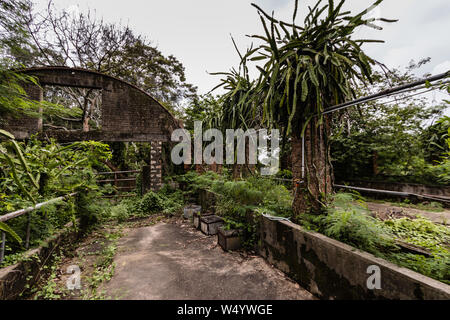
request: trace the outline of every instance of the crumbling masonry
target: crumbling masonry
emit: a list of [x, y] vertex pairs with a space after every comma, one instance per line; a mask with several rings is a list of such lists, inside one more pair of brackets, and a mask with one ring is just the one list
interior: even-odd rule
[[110, 76], [88, 70], [63, 67], [43, 67], [24, 70], [20, 72], [37, 77], [40, 86], [27, 84], [23, 87], [31, 100], [42, 101], [45, 86], [75, 87], [101, 90], [102, 96], [101, 115], [101, 130], [84, 132], [80, 130], [45, 130], [41, 119], [25, 117], [18, 119], [8, 119], [3, 128], [11, 132], [19, 140], [27, 139], [32, 134], [37, 134], [42, 138], [54, 138], [60, 142], [68, 142], [92, 140], [107, 142], [121, 141], [126, 142], [151, 142], [151, 148], [149, 177], [143, 177], [143, 180], [149, 181], [151, 190], [158, 190], [161, 185], [162, 174], [161, 157], [162, 143], [170, 141], [172, 131], [182, 127], [180, 123], [156, 100], [148, 94], [135, 86]]

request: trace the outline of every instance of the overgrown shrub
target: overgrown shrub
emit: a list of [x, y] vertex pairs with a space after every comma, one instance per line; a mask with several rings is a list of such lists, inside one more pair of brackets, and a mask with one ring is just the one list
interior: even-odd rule
[[138, 210], [143, 213], [154, 213], [160, 211], [164, 208], [164, 201], [162, 197], [158, 194], [152, 191], [150, 191], [144, 195], [141, 200], [139, 205], [139, 209]]
[[182, 190], [173, 188], [169, 184], [165, 184], [158, 193], [162, 200], [163, 209], [163, 213], [167, 214], [171, 214], [175, 215], [176, 214], [181, 213], [185, 200], [185, 196]]
[[[305, 228], [316, 231], [370, 253], [443, 282], [450, 283], [450, 253], [448, 245], [450, 241], [450, 232], [447, 226], [439, 226], [428, 220], [419, 218], [414, 220], [405, 218], [401, 219], [382, 221], [371, 217], [369, 212], [363, 200], [352, 194], [339, 193], [335, 195], [333, 203], [329, 206], [327, 214], [315, 216], [305, 215], [301, 218], [301, 223]], [[418, 254], [402, 252], [396, 244], [396, 240], [420, 246], [430, 250], [432, 256], [428, 257]]]
[[[24, 208], [81, 190], [92, 190], [96, 188], [96, 180], [93, 168], [102, 165], [101, 161], [110, 158], [111, 154], [107, 145], [93, 141], [77, 142], [63, 147], [54, 140], [46, 141], [39, 140], [34, 136], [24, 142], [17, 142], [12, 135], [4, 130], [0, 130], [0, 135], [4, 138], [0, 144], [0, 215], [16, 210]], [[60, 203], [45, 207], [30, 214], [10, 220], [4, 224], [0, 228], [7, 231], [8, 235], [7, 242], [24, 240], [26, 233], [28, 216], [30, 216], [30, 247], [37, 245], [59, 228], [74, 218], [74, 212], [79, 212], [83, 228], [96, 223], [96, 214], [100, 212], [100, 207], [94, 210], [93, 206], [98, 202], [94, 201], [90, 204], [90, 199], [81, 199], [85, 197], [94, 197], [92, 193], [78, 196], [76, 209], [71, 201], [66, 204]], [[18, 243], [11, 243], [9, 254], [25, 249]], [[98, 211], [92, 215], [92, 211]]]
[[79, 218], [79, 226], [81, 233], [85, 233], [92, 229], [93, 226], [96, 225], [99, 220], [98, 216], [100, 211], [96, 205], [95, 196], [92, 192], [82, 191], [80, 190], [76, 196], [76, 202], [75, 200], [76, 207], [76, 211]]
[[355, 195], [344, 193], [339, 193], [334, 196], [334, 200], [328, 209], [327, 214], [314, 216], [315, 215], [305, 215], [302, 219], [303, 223], [309, 228], [322, 233], [330, 237], [379, 256], [385, 256], [386, 253], [398, 249], [395, 245], [392, 235], [378, 220], [370, 216], [370, 212], [360, 199], [355, 201]]
[[127, 220], [130, 216], [130, 212], [129, 207], [126, 203], [122, 202], [118, 204], [112, 207], [111, 206], [110, 215], [111, 217], [119, 222], [123, 222]]
[[175, 214], [180, 213], [184, 203], [184, 196], [182, 190], [176, 190], [167, 185], [163, 185], [160, 191], [156, 192], [150, 191], [142, 197], [135, 197], [122, 200], [120, 203], [111, 209], [111, 217], [121, 222], [126, 220], [131, 217], [144, 217], [150, 214], [160, 213], [171, 214]]
[[450, 229], [446, 226], [436, 224], [429, 220], [422, 218], [415, 219], [404, 218], [395, 220], [387, 220], [383, 223], [396, 237], [408, 243], [420, 246], [429, 250], [432, 257], [426, 257], [419, 255], [407, 253], [398, 254], [389, 256], [390, 260], [402, 266], [407, 267], [413, 270], [446, 283], [450, 285], [450, 252], [449, 248], [450, 240]]
[[292, 196], [290, 191], [284, 186], [268, 178], [257, 176], [251, 177], [246, 180], [237, 181], [231, 180], [227, 173], [220, 175], [213, 172], [208, 172], [201, 175], [194, 174], [188, 177], [191, 183], [190, 191], [197, 193], [199, 189], [207, 190], [217, 195], [216, 211], [226, 222], [226, 228], [241, 229], [243, 233], [244, 246], [250, 248], [255, 244], [256, 238], [256, 230], [257, 218], [260, 213], [288, 217], [292, 215]]

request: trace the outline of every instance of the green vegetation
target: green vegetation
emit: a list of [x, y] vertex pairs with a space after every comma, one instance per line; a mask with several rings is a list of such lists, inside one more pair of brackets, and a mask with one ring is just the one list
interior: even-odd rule
[[176, 180], [186, 185], [187, 189], [185, 190], [186, 198], [192, 195], [197, 195], [200, 190], [206, 190], [216, 195], [215, 211], [219, 215], [224, 218], [227, 228], [240, 229], [243, 233], [244, 246], [248, 248], [253, 248], [256, 242], [256, 227], [258, 214], [264, 214], [288, 217], [292, 216], [292, 197], [290, 192], [286, 187], [266, 178], [258, 176], [254, 176], [244, 180], [236, 181], [231, 178], [231, 173], [226, 170], [221, 175], [210, 171], [201, 175], [191, 172], [181, 176], [176, 177]]
[[383, 203], [399, 207], [411, 208], [432, 212], [440, 212], [444, 211], [443, 205], [441, 203], [432, 201], [431, 202], [413, 203], [408, 199], [405, 199], [401, 202], [390, 201], [368, 198], [367, 197], [367, 201], [368, 201], [376, 203]]
[[[450, 178], [450, 174], [448, 170], [448, 156], [449, 148], [446, 140], [449, 136], [450, 121], [442, 114], [449, 105], [445, 100], [442, 104], [429, 104], [426, 98], [411, 97], [406, 100], [407, 94], [399, 95], [395, 103], [385, 104], [382, 100], [371, 102], [363, 107], [348, 110], [334, 121], [334, 129], [331, 138], [331, 149], [335, 176], [337, 181], [353, 180], [374, 180], [398, 182], [420, 183], [434, 185], [447, 185]], [[398, 85], [418, 80], [413, 74], [414, 69], [427, 63], [430, 59], [425, 59], [417, 65], [413, 65], [405, 73], [398, 70], [392, 70], [387, 77], [378, 72], [374, 74], [374, 86], [367, 89], [361, 89], [360, 96], [367, 96], [377, 90], [387, 89], [393, 85]]]
[[115, 205], [110, 208], [110, 217], [121, 223], [134, 218], [143, 218], [153, 214], [162, 213], [166, 215], [172, 215], [181, 214], [181, 212], [185, 202], [183, 193], [179, 190], [174, 190], [167, 184], [158, 192], [149, 191], [142, 198], [136, 197], [122, 200], [121, 202]]
[[[222, 76], [221, 84], [227, 92], [218, 99], [207, 98], [189, 110], [190, 114], [196, 110], [207, 123], [218, 128], [242, 128], [260, 126], [264, 128], [279, 128], [282, 133], [282, 157], [290, 156], [290, 160], [282, 161], [282, 169], [291, 169], [294, 181], [305, 181], [298, 187], [294, 187], [294, 200], [290, 194], [276, 209], [261, 199], [269, 199], [275, 183], [269, 186], [260, 180], [254, 185], [252, 176], [242, 181], [233, 181], [228, 177], [207, 175], [193, 179], [193, 183], [216, 194], [218, 198], [217, 211], [224, 216], [229, 226], [241, 228], [250, 232], [255, 229], [248, 212], [269, 212], [273, 215], [287, 216], [309, 228], [445, 282], [448, 282], [448, 245], [443, 244], [446, 229], [416, 230], [412, 224], [421, 225], [420, 219], [405, 227], [414, 239], [431, 236], [442, 242], [433, 244], [432, 257], [402, 252], [395, 239], [412, 242], [411, 238], [390, 229], [390, 225], [370, 216], [361, 198], [359, 206], [354, 204], [354, 196], [342, 194], [333, 195], [332, 187], [333, 165], [338, 179], [348, 179], [365, 177], [382, 180], [390, 177], [396, 181], [416, 182], [447, 185], [449, 180], [449, 117], [442, 117], [449, 101], [430, 105], [426, 99], [411, 98], [405, 93], [391, 104], [383, 100], [341, 111], [329, 116], [323, 116], [323, 111], [328, 107], [416, 80], [414, 70], [430, 60], [425, 59], [416, 64], [412, 62], [406, 72], [391, 70], [367, 56], [361, 47], [367, 42], [384, 42], [376, 40], [359, 40], [353, 38], [356, 28], [368, 26], [380, 29], [373, 21], [394, 22], [386, 19], [365, 19], [366, 15], [383, 1], [376, 1], [373, 7], [356, 15], [341, 10], [345, 1], [329, 1], [323, 6], [320, 1], [310, 8], [302, 25], [297, 24], [295, 20], [299, 8], [296, 0], [292, 22], [280, 21], [257, 6], [264, 30], [264, 34], [251, 36], [263, 42], [259, 47], [247, 49], [245, 55], [237, 50], [241, 60], [240, 66], [227, 73], [216, 73]], [[253, 81], [249, 76], [248, 65], [257, 62], [259, 77]], [[442, 85], [440, 89], [450, 94], [449, 86]], [[303, 159], [305, 164], [305, 176], [302, 176]], [[293, 207], [283, 207], [293, 200]], [[302, 160], [302, 147], [306, 151]], [[284, 199], [283, 195], [275, 193], [279, 198]], [[259, 184], [267, 189], [258, 189]], [[244, 176], [232, 174], [234, 178]]]
[[[294, 179], [304, 181], [299, 192], [295, 193], [293, 209], [297, 214], [311, 211], [320, 212], [328, 200], [328, 195], [332, 194], [332, 168], [329, 150], [330, 144], [331, 117], [323, 114], [326, 108], [351, 100], [356, 96], [356, 88], [372, 82], [374, 60], [366, 55], [362, 47], [368, 42], [384, 42], [376, 40], [358, 39], [354, 37], [358, 28], [367, 27], [381, 28], [372, 24], [373, 20], [367, 17], [368, 13], [383, 1], [376, 1], [372, 7], [354, 15], [349, 11], [343, 11], [344, 1], [335, 2], [331, 0], [324, 4], [319, 0], [313, 7], [305, 8], [307, 13], [302, 25], [298, 25], [295, 20], [300, 9], [298, 0], [295, 0], [295, 7], [291, 22], [280, 21], [256, 5], [252, 4], [258, 11], [264, 32], [251, 37], [263, 42], [257, 47], [248, 49], [245, 55], [240, 54], [241, 62], [238, 71], [232, 70], [222, 81], [228, 91], [223, 109], [230, 110], [226, 114], [236, 114], [235, 118], [240, 120], [230, 123], [237, 125], [243, 121], [245, 126], [254, 127], [253, 122], [257, 119], [261, 127], [281, 129], [283, 139], [283, 153], [286, 154], [287, 140], [290, 141], [292, 170]], [[248, 63], [256, 62], [259, 75], [255, 82], [248, 79]], [[379, 19], [384, 22], [394, 22], [394, 20]], [[247, 118], [251, 118], [249, 124], [244, 123]], [[229, 100], [233, 106], [228, 106]], [[305, 164], [302, 171], [303, 159]]]
[[[50, 273], [45, 284], [40, 289], [40, 290], [35, 293], [35, 299], [56, 300], [61, 298], [61, 294], [57, 293], [57, 285], [56, 281], [58, 274], [58, 266], [62, 259], [61, 255], [53, 254], [52, 259], [52, 264], [43, 266], [43, 268], [47, 270]], [[33, 292], [33, 290], [30, 291]]]
[[[332, 203], [329, 207], [327, 214], [321, 215], [304, 215], [300, 217], [300, 222], [305, 228], [316, 231], [387, 260], [408, 268], [445, 283], [450, 284], [450, 230], [445, 226], [439, 226], [428, 220], [419, 218], [413, 220], [406, 218], [382, 221], [371, 217], [363, 199], [352, 194], [336, 194]], [[397, 244], [396, 239], [407, 243], [425, 248], [430, 251], [431, 257], [426, 257], [420, 254], [409, 253], [403, 252]]]
[[[338, 193], [333, 196], [333, 200], [322, 214], [307, 214], [295, 215], [292, 209], [293, 196], [291, 191], [276, 181], [269, 178], [254, 176], [238, 181], [232, 180], [229, 173], [225, 171], [222, 175], [210, 172], [200, 175], [191, 172], [176, 178], [187, 184], [186, 194], [197, 193], [199, 189], [208, 190], [216, 195], [215, 212], [226, 220], [226, 228], [241, 229], [245, 247], [249, 249], [253, 248], [257, 239], [256, 232], [259, 214], [264, 214], [291, 219], [309, 230], [315, 231], [392, 262], [446, 283], [450, 283], [450, 230], [445, 226], [441, 226], [423, 218], [418, 218], [413, 220], [405, 218], [385, 221], [372, 217], [364, 198], [356, 194]], [[430, 252], [429, 258], [420, 254], [404, 252], [396, 240], [422, 247]]]
[[[46, 143], [33, 138], [25, 143], [17, 143], [9, 133], [2, 131], [0, 133], [7, 137], [8, 141], [0, 143], [0, 203], [0, 214], [4, 214], [61, 196], [75, 192], [79, 193], [78, 198], [50, 205], [29, 214], [31, 219], [30, 230], [30, 246], [34, 246], [70, 221], [75, 221], [78, 216], [81, 220], [81, 224], [91, 224], [94, 220], [84, 219], [92, 213], [90, 200], [96, 195], [100, 194], [95, 182], [94, 167], [99, 165], [99, 161], [110, 158], [108, 146], [97, 142], [86, 142], [76, 143], [63, 147], [53, 141]], [[11, 254], [23, 250], [25, 236], [28, 222], [28, 215], [23, 215], [0, 225], [1, 229], [8, 232], [8, 237], [6, 253]], [[80, 199], [86, 194], [86, 190], [90, 190], [89, 195], [90, 199]]]
[[[41, 278], [39, 283], [28, 290], [24, 292], [26, 297], [30, 297], [35, 300], [58, 300], [68, 298], [75, 298], [85, 300], [97, 300], [110, 298], [105, 295], [104, 291], [100, 290], [100, 286], [111, 279], [114, 273], [115, 269], [114, 257], [117, 250], [117, 244], [118, 240], [122, 235], [122, 230], [121, 225], [114, 225], [110, 223], [105, 223], [102, 227], [95, 230], [81, 243], [87, 251], [81, 251], [77, 253], [76, 246], [68, 245], [64, 253], [58, 254], [54, 254], [51, 263], [43, 266], [43, 271], [48, 273], [48, 276]], [[71, 290], [67, 289], [66, 284], [61, 278], [68, 266], [62, 259], [62, 254], [72, 256], [73, 261], [70, 264], [75, 264], [83, 270], [80, 281], [81, 289]]]
[[357, 204], [354, 204], [354, 196], [351, 194], [336, 194], [332, 203], [329, 207], [327, 214], [321, 215], [304, 215], [300, 217], [300, 223], [309, 229], [320, 232], [330, 237], [371, 253], [381, 256], [386, 252], [392, 249], [395, 245], [393, 240], [377, 219], [371, 217], [363, 201], [359, 199]]
[[[26, 97], [24, 86], [37, 84], [36, 79], [17, 72], [19, 68], [49, 65], [63, 65], [101, 72], [127, 81], [152, 94], [177, 117], [183, 118], [187, 129], [192, 131], [194, 121], [202, 120], [205, 128], [234, 129], [281, 129], [281, 169], [276, 177], [304, 183], [295, 184], [260, 176], [254, 168], [237, 165], [223, 165], [221, 174], [209, 172], [200, 175], [171, 164], [167, 158], [171, 151], [163, 148], [163, 164], [166, 181], [161, 190], [118, 201], [100, 200], [101, 196], [111, 191], [111, 186], [99, 187], [94, 174], [99, 171], [139, 169], [149, 161], [150, 147], [148, 143], [117, 142], [108, 144], [92, 141], [63, 145], [53, 140], [40, 140], [35, 137], [19, 142], [8, 131], [0, 130], [0, 215], [72, 193], [77, 195], [1, 224], [0, 230], [7, 232], [6, 255], [2, 268], [23, 259], [26, 248], [37, 246], [69, 222], [78, 230], [81, 241], [98, 232], [101, 245], [81, 297], [87, 299], [104, 299], [100, 284], [111, 279], [115, 267], [113, 261], [122, 225], [150, 217], [180, 215], [184, 205], [196, 201], [199, 190], [207, 190], [216, 196], [216, 212], [226, 220], [226, 228], [241, 229], [245, 248], [252, 249], [256, 245], [258, 216], [262, 214], [286, 218], [313, 230], [446, 283], [450, 283], [450, 229], [421, 218], [382, 221], [371, 216], [363, 198], [354, 194], [332, 193], [333, 174], [339, 180], [362, 178], [444, 185], [450, 184], [450, 118], [443, 115], [450, 102], [435, 103], [401, 94], [394, 103], [381, 100], [328, 115], [322, 114], [326, 108], [391, 87], [416, 80], [415, 71], [430, 60], [426, 59], [410, 65], [406, 71], [390, 70], [366, 55], [362, 47], [368, 42], [383, 42], [376, 40], [354, 39], [357, 28], [375, 26], [367, 14], [383, 1], [377, 0], [372, 8], [355, 15], [343, 11], [344, 1], [319, 2], [308, 10], [303, 25], [297, 24], [296, 17], [300, 8], [297, 0], [291, 22], [279, 21], [256, 6], [262, 25], [262, 34], [252, 36], [260, 45], [241, 52], [232, 38], [241, 62], [238, 67], [219, 74], [225, 94], [197, 96], [195, 87], [186, 82], [184, 67], [175, 57], [164, 55], [144, 37], [136, 34], [128, 27], [99, 20], [89, 13], [71, 14], [64, 10], [59, 13], [51, 4], [45, 12], [37, 12], [29, 0], [6, 0], [0, 2], [0, 127], [8, 117], [43, 117], [44, 126], [65, 130], [88, 130], [101, 128], [101, 91], [82, 88], [46, 87], [45, 101], [33, 101]], [[34, 294], [36, 299], [60, 299], [67, 295], [55, 286], [62, 256], [54, 255], [54, 264], [46, 267], [50, 278]], [[436, 203], [412, 205], [406, 201], [392, 204], [439, 212], [443, 208]], [[405, 252], [399, 241], [420, 247], [428, 251], [429, 255]], [[249, 68], [254, 63], [259, 75], [253, 80]], [[450, 85], [440, 86], [441, 91], [450, 93]], [[137, 191], [141, 188], [142, 176], [137, 181]], [[379, 22], [394, 22], [386, 19], [375, 19]]]
[[115, 269], [116, 265], [114, 262], [114, 257], [117, 250], [117, 241], [122, 235], [119, 229], [118, 231], [103, 234], [104, 237], [107, 244], [105, 244], [97, 259], [97, 260], [94, 264], [94, 269], [90, 277], [86, 277], [83, 279], [87, 284], [86, 288], [82, 292], [82, 296], [83, 300], [96, 300], [105, 299], [105, 295], [104, 292], [98, 290], [101, 284], [110, 280], [114, 274]]

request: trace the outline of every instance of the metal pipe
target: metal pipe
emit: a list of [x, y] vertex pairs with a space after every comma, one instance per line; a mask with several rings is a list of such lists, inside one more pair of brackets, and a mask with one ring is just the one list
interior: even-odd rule
[[446, 78], [450, 76], [450, 71], [430, 77], [426, 78], [407, 84], [395, 87], [390, 89], [384, 90], [378, 93], [364, 97], [351, 101], [334, 106], [325, 109], [323, 113], [324, 114], [333, 112], [359, 104], [369, 102], [375, 100], [412, 88], [432, 82]]
[[107, 172], [98, 172], [94, 175], [102, 175], [115, 174], [132, 173], [139, 173], [142, 171], [136, 170], [131, 170], [129, 171], [123, 171]]
[[111, 182], [128, 181], [136, 181], [136, 178], [130, 178], [128, 179], [114, 179], [98, 180], [95, 182], [99, 183]]
[[28, 213], [27, 222], [26, 235], [25, 248], [28, 249], [29, 247], [30, 242], [31, 224], [31, 218], [32, 212], [30, 212]]
[[302, 136], [302, 180], [306, 179], [305, 178], [305, 138], [306, 137]]
[[69, 197], [76, 195], [78, 193], [71, 193], [71, 194], [64, 196], [59, 197], [30, 207], [12, 212], [4, 215], [0, 216], [0, 222], [4, 222], [16, 217], [21, 216], [25, 214], [33, 211], [50, 204], [64, 200]]
[[410, 193], [394, 191], [383, 190], [366, 188], [349, 186], [341, 185], [336, 185], [335, 183], [334, 187], [339, 188], [349, 189], [352, 190], [369, 192], [382, 193], [391, 195], [402, 196], [408, 196], [412, 195]]
[[334, 187], [359, 191], [374, 193], [386, 194], [389, 195], [405, 197], [412, 197], [410, 196], [421, 198], [450, 203], [450, 200], [445, 199], [438, 197], [429, 196], [411, 193], [404, 192], [392, 191], [378, 189], [374, 189], [358, 187], [349, 186], [341, 185], [336, 185], [335, 183]]
[[[380, 189], [374, 189], [358, 187], [342, 185], [335, 184], [332, 186], [336, 188], [349, 189], [359, 191], [370, 192], [375, 193], [386, 194], [396, 196], [409, 197], [414, 196], [420, 198], [428, 199], [447, 203], [450, 203], [450, 200], [442, 197], [436, 196], [426, 195], [411, 193], [395, 191], [384, 190]], [[293, 181], [293, 179], [285, 179], [270, 177], [265, 177], [268, 179], [287, 181]]]
[[105, 196], [101, 196], [100, 198], [108, 199], [115, 198], [130, 197], [134, 197], [137, 195], [135, 194], [128, 194], [130, 195], [126, 194], [128, 195], [121, 195]]
[[6, 233], [5, 232], [1, 232], [1, 239], [0, 256], [0, 264], [2, 264], [4, 260], [5, 252], [6, 237]]

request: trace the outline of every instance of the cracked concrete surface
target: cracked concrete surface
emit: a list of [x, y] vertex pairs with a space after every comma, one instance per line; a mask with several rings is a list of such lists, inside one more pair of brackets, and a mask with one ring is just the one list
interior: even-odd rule
[[148, 300], [156, 299], [165, 300], [235, 300], [239, 299], [248, 300], [262, 300], [266, 299], [281, 300], [308, 300], [315, 299], [313, 295], [288, 278], [280, 271], [272, 267], [263, 258], [252, 256], [246, 257], [236, 252], [230, 253], [224, 252], [217, 244], [216, 236], [207, 237], [185, 222], [178, 221], [174, 223], [159, 223], [152, 226], [126, 230], [127, 234], [120, 240], [117, 254], [115, 258], [116, 268], [113, 278], [102, 287], [112, 299]]

